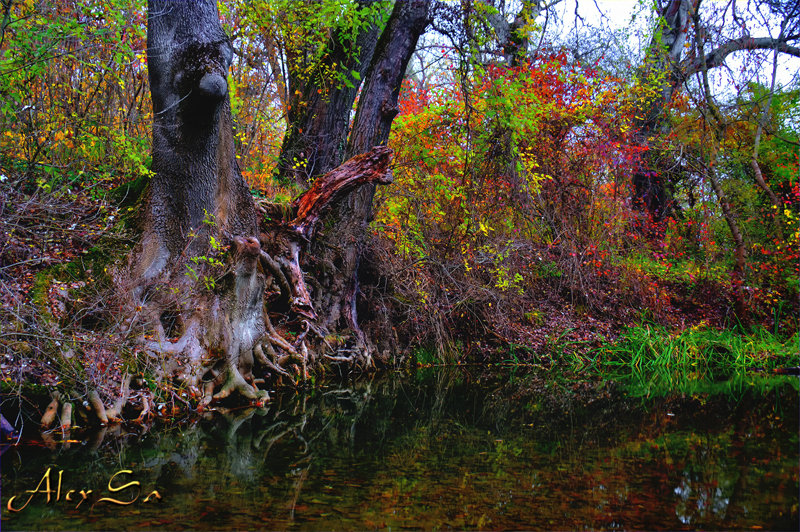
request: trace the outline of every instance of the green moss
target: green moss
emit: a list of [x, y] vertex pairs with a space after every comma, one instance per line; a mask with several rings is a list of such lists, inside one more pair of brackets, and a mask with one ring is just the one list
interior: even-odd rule
[[146, 187], [149, 182], [149, 175], [140, 175], [140, 176], [111, 190], [110, 195], [117, 205], [121, 208], [131, 207], [136, 205], [142, 196]]
[[54, 321], [54, 317], [50, 309], [49, 304], [48, 291], [54, 279], [53, 268], [49, 268], [36, 274], [34, 280], [30, 293], [30, 300], [33, 307], [41, 318], [48, 322]]
[[4, 380], [0, 382], [0, 393], [5, 394], [12, 394], [17, 395], [18, 393], [27, 400], [40, 404], [42, 398], [49, 398], [52, 391], [50, 387], [44, 386], [33, 382], [25, 381], [20, 383]]

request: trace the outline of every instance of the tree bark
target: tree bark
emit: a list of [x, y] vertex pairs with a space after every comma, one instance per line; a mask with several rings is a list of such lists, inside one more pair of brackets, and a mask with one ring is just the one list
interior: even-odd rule
[[[359, 88], [369, 66], [381, 30], [376, 13], [374, 22], [360, 31], [351, 47], [343, 29], [333, 31], [319, 64], [315, 65], [311, 72], [299, 72], [298, 68], [302, 63], [293, 64], [291, 57], [289, 63], [289, 83], [288, 128], [283, 140], [277, 171], [279, 177], [303, 186], [308, 185], [312, 177], [323, 174], [339, 165], [345, 158], [345, 150], [350, 116]], [[362, 11], [375, 10], [374, 2], [363, 0], [358, 2]]]
[[[357, 296], [359, 292], [358, 272], [368, 222], [371, 215], [375, 184], [367, 183], [348, 195], [328, 217], [330, 229], [320, 236], [311, 253], [312, 269], [322, 290], [316, 294], [316, 306], [322, 326], [329, 329], [346, 329], [352, 332], [360, 348], [367, 348], [367, 341], [358, 324], [357, 307]], [[430, 22], [430, 0], [405, 0], [396, 2], [391, 16], [377, 44], [361, 95], [347, 147], [348, 157], [364, 153], [374, 146], [384, 145], [388, 140], [392, 121], [399, 112], [397, 102], [408, 63], [415, 50], [419, 38]]]
[[[154, 111], [152, 176], [144, 208], [144, 233], [139, 268], [144, 281], [149, 281], [174, 264], [179, 257], [203, 254], [212, 233], [249, 236], [257, 234], [254, 204], [236, 163], [227, 80], [227, 73], [232, 57], [231, 45], [220, 24], [215, 2], [177, 2], [150, 0], [148, 20], [148, 66]], [[213, 215], [213, 225], [203, 222]], [[199, 236], [190, 239], [190, 230]]]
[[[657, 82], [656, 95], [646, 101], [639, 117], [633, 123], [638, 132], [638, 140], [642, 145], [652, 147], [654, 138], [661, 134], [665, 125], [665, 110], [676, 89], [683, 79], [679, 65], [692, 20], [692, 15], [698, 10], [701, 0], [669, 0], [658, 13], [659, 21], [648, 49], [643, 67], [640, 72], [640, 77], [645, 85]], [[657, 222], [670, 213], [670, 197], [666, 178], [658, 161], [660, 155], [651, 149], [643, 157], [640, 167], [633, 175], [634, 195], [634, 203], [647, 210]]]
[[[512, 68], [519, 65], [521, 60], [525, 60], [528, 50], [528, 39], [519, 30], [531, 21], [536, 20], [544, 7], [539, 0], [529, 0], [522, 3], [512, 22], [508, 22], [504, 8], [505, 2], [501, 1], [496, 5], [492, 0], [488, 3], [498, 11], [488, 14], [487, 21], [495, 34], [499, 46], [502, 51], [503, 58], [506, 66]], [[559, 2], [554, 2], [547, 5], [550, 7]]]
[[[178, 378], [197, 394], [205, 394], [204, 403], [238, 392], [249, 399], [262, 400], [266, 392], [259, 392], [252, 382], [253, 349], [265, 332], [263, 309], [264, 275], [256, 268], [260, 252], [254, 203], [236, 162], [227, 78], [233, 47], [221, 27], [215, 1], [174, 2], [166, 0], [148, 0], [148, 65], [154, 112], [152, 176], [141, 212], [144, 233], [132, 259], [135, 304], [144, 309], [142, 331], [154, 335], [141, 337], [145, 350], [159, 357], [168, 356], [157, 372], [162, 379]], [[226, 273], [214, 270], [220, 263], [212, 263], [230, 245], [231, 260]]]

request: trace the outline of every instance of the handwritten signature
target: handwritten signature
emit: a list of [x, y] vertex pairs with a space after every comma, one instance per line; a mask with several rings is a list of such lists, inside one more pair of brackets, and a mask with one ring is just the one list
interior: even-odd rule
[[[62, 502], [62, 484], [63, 470], [58, 471], [57, 487], [51, 490], [51, 473], [52, 467], [48, 467], [35, 489], [24, 491], [30, 495], [24, 505], [14, 508], [14, 502], [17, 498], [17, 495], [11, 497], [7, 503], [7, 509], [11, 512], [19, 512], [25, 509], [32, 500], [38, 495], [46, 496], [46, 503], [49, 504], [53, 501]], [[133, 480], [120, 485], [121, 479], [116, 481], [117, 477], [123, 475], [133, 475], [133, 470], [122, 469], [113, 474], [108, 481], [108, 491], [120, 497], [120, 491], [133, 490], [122, 500], [111, 497], [101, 497], [92, 504], [91, 508], [100, 503], [106, 503], [118, 505], [129, 505], [138, 501], [142, 491], [140, 481]], [[94, 491], [84, 489], [78, 490], [70, 489], [63, 492], [63, 500], [69, 502], [77, 501], [76, 510]], [[143, 499], [144, 503], [160, 500], [162, 496], [157, 490], [153, 490]]]

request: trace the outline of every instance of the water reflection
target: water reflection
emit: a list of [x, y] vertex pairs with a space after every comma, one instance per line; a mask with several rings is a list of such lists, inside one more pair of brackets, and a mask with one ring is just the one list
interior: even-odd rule
[[[757, 527], [798, 530], [798, 397], [796, 380], [773, 386], [768, 392], [730, 397], [665, 398], [646, 402], [630, 399], [613, 389], [583, 384], [557, 386], [534, 376], [491, 375], [453, 368], [318, 389], [304, 393], [278, 393], [266, 408], [211, 413], [179, 427], [154, 427], [146, 433], [134, 432], [87, 436], [69, 447], [59, 444], [51, 449], [31, 444], [6, 452], [2, 462], [3, 529], [365, 529], [397, 527], [475, 529], [725, 529]], [[118, 477], [116, 487], [135, 478], [142, 496], [129, 506], [96, 503], [92, 509], [50, 500], [39, 492], [21, 513], [7, 510], [7, 499], [34, 490], [48, 466], [62, 472], [64, 487], [94, 490], [92, 502], [108, 494], [109, 479], [123, 468], [133, 473]], [[156, 490], [163, 499], [143, 504], [144, 496]], [[132, 488], [117, 494], [133, 500]]]

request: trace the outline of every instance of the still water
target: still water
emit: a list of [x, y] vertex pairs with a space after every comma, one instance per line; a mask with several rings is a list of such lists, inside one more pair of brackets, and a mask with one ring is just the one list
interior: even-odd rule
[[322, 387], [305, 392], [277, 392], [266, 409], [211, 413], [176, 426], [119, 429], [116, 433], [72, 435], [72, 443], [48, 444], [35, 438], [2, 454], [2, 530], [96, 530], [127, 529], [170, 530], [297, 529], [301, 530], [426, 529], [731, 529], [752, 528], [798, 530], [798, 383], [791, 378], [756, 387], [746, 382], [737, 394], [649, 399], [632, 398], [612, 386], [556, 383], [500, 369], [491, 375], [451, 367]]

